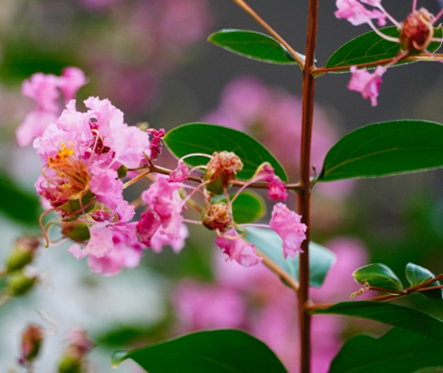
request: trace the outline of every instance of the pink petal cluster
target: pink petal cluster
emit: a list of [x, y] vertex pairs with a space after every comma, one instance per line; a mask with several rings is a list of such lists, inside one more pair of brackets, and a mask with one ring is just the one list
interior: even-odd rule
[[371, 100], [371, 105], [376, 107], [379, 93], [380, 86], [382, 82], [382, 76], [386, 71], [386, 67], [378, 66], [373, 73], [368, 72], [366, 68], [358, 70], [356, 66], [351, 66], [350, 71], [351, 69], [352, 76], [350, 81], [348, 85], [348, 89], [356, 91], [361, 93], [363, 98]]
[[176, 253], [185, 246], [185, 240], [188, 235], [187, 227], [183, 223], [183, 218], [181, 214], [184, 207], [183, 202], [177, 191], [183, 186], [179, 183], [169, 182], [167, 176], [159, 175], [154, 183], [150, 185], [149, 189], [142, 193], [142, 198], [147, 206], [147, 211], [142, 214], [142, 218], [137, 225], [137, 230], [140, 241], [144, 243], [147, 247], [151, 247], [155, 252], [160, 252], [165, 245], [170, 245]]
[[261, 262], [262, 258], [259, 257], [256, 252], [256, 247], [252, 244], [247, 244], [238, 234], [234, 228], [224, 234], [229, 238], [219, 237], [216, 238], [215, 242], [220, 248], [224, 253], [228, 255], [227, 261], [235, 261], [245, 267], [249, 267], [257, 264]]
[[371, 23], [371, 19], [377, 19], [379, 26], [384, 26], [386, 23], [386, 15], [382, 12], [375, 9], [369, 10], [361, 3], [365, 3], [372, 6], [376, 6], [380, 5], [380, 0], [337, 0], [336, 5], [338, 10], [334, 13], [336, 17], [340, 19], [342, 18], [347, 19], [350, 23], [354, 25], [358, 25], [366, 23]]
[[283, 249], [284, 257], [294, 258], [298, 252], [302, 252], [301, 248], [301, 244], [306, 238], [305, 231], [306, 233], [307, 226], [301, 222], [301, 216], [290, 210], [282, 203], [279, 203], [274, 206], [270, 223], [270, 228], [274, 230], [283, 240]]
[[31, 78], [25, 81], [22, 86], [22, 94], [33, 99], [38, 106], [26, 116], [23, 122], [18, 128], [16, 133], [17, 141], [20, 146], [26, 146], [32, 143], [35, 138], [41, 136], [48, 125], [56, 122], [61, 110], [57, 102], [60, 96], [59, 89], [67, 102], [74, 98], [77, 92], [87, 81], [82, 70], [74, 67], [68, 67], [63, 70], [60, 77], [50, 74], [35, 73]]
[[[123, 181], [119, 178], [117, 170], [122, 166], [129, 168], [138, 168], [144, 159], [143, 153], [149, 152], [150, 143], [148, 134], [135, 127], [131, 127], [124, 123], [123, 113], [106, 100], [91, 97], [85, 101], [87, 112], [77, 112], [74, 100], [70, 101], [60, 117], [46, 128], [43, 134], [35, 140], [34, 145], [43, 163], [42, 174], [36, 182], [37, 193], [49, 202], [52, 208], [61, 214], [62, 220], [78, 220], [88, 224], [90, 237], [82, 249], [78, 243], [71, 246], [69, 251], [78, 259], [88, 256], [88, 265], [95, 272], [107, 275], [117, 274], [123, 267], [130, 268], [137, 266], [141, 258], [143, 245], [138, 239], [136, 222], [130, 222], [135, 212], [133, 207], [123, 198]], [[79, 210], [75, 212], [76, 203]], [[171, 216], [170, 223], [173, 231]], [[71, 78], [75, 81], [78, 77]]]

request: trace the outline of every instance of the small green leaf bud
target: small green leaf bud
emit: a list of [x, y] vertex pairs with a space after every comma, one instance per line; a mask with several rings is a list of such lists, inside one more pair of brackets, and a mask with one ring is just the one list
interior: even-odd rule
[[44, 335], [43, 331], [41, 327], [35, 324], [30, 324], [25, 330], [22, 335], [21, 346], [21, 355], [19, 359], [19, 363], [23, 365], [32, 361], [38, 356], [42, 343]]
[[8, 277], [7, 282], [7, 290], [11, 297], [16, 297], [24, 295], [30, 291], [34, 286], [38, 279], [38, 276], [31, 276], [27, 275], [22, 271], [16, 271], [11, 273]]
[[83, 243], [90, 239], [90, 234], [89, 229], [86, 223], [78, 221], [71, 222], [62, 222], [62, 228], [61, 233], [65, 236], [76, 242]]
[[29, 236], [30, 237], [21, 237], [17, 239], [12, 250], [9, 255], [6, 262], [6, 273], [10, 273], [13, 271], [19, 270], [32, 262], [34, 258], [37, 249], [40, 243], [38, 238]]
[[80, 359], [76, 356], [72, 356], [68, 354], [65, 354], [60, 361], [58, 368], [58, 373], [83, 373], [82, 366], [82, 360]]

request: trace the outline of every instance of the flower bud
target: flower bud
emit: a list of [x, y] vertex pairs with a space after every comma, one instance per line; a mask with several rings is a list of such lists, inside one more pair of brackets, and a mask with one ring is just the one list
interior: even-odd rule
[[58, 373], [83, 373], [86, 371], [82, 368], [85, 361], [84, 359], [85, 355], [93, 346], [92, 342], [88, 339], [86, 334], [84, 330], [79, 329], [75, 329], [70, 332], [69, 339], [70, 343], [68, 347], [64, 353], [60, 361], [58, 368]]
[[69, 355], [63, 355], [62, 359], [60, 361], [58, 368], [58, 373], [82, 373], [84, 372], [82, 368], [82, 360], [77, 358], [77, 357]]
[[76, 242], [83, 243], [90, 239], [90, 234], [89, 229], [86, 223], [78, 221], [71, 222], [62, 222], [62, 228], [61, 233], [65, 236]]
[[237, 172], [241, 171], [243, 167], [243, 164], [240, 158], [232, 152], [223, 151], [219, 153], [214, 152], [212, 158], [207, 165], [207, 168], [204, 177], [205, 182], [209, 179], [210, 183], [206, 185], [206, 189], [211, 193], [215, 195], [223, 194], [225, 188], [229, 188], [232, 181], [236, 179]]
[[206, 208], [203, 215], [202, 220], [202, 224], [207, 228], [211, 230], [218, 230], [224, 232], [228, 231], [232, 226], [232, 212], [230, 206], [226, 203], [215, 203]]
[[30, 324], [25, 330], [22, 335], [21, 346], [21, 355], [19, 359], [20, 364], [24, 365], [25, 363], [33, 361], [37, 357], [40, 350], [44, 335], [43, 331], [41, 327], [35, 324]]
[[7, 290], [11, 297], [15, 297], [24, 295], [30, 291], [34, 286], [38, 279], [38, 276], [30, 276], [26, 275], [23, 271], [15, 271], [10, 274], [7, 280]]
[[79, 216], [92, 210], [95, 204], [93, 201], [96, 195], [89, 191], [79, 199], [74, 199], [70, 200], [58, 208], [61, 212], [63, 221], [71, 221], [76, 220]]
[[19, 270], [32, 262], [34, 258], [35, 253], [40, 243], [38, 238], [29, 236], [30, 237], [21, 237], [17, 239], [12, 250], [9, 255], [6, 262], [6, 273], [10, 273], [13, 271]]
[[431, 42], [433, 37], [433, 23], [434, 16], [422, 7], [421, 9], [410, 14], [403, 23], [400, 34], [400, 44], [402, 50], [409, 50], [422, 51], [426, 49]]

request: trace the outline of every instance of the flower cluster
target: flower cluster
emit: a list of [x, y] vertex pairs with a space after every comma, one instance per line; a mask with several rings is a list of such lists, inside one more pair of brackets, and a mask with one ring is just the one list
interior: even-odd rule
[[[358, 70], [356, 66], [351, 67], [352, 78], [348, 85], [348, 89], [360, 92], [365, 99], [370, 99], [372, 106], [376, 106], [380, 85], [382, 81], [382, 76], [388, 68], [412, 53], [423, 52], [438, 60], [432, 53], [428, 51], [429, 44], [434, 41], [442, 42], [442, 40], [434, 37], [434, 25], [443, 13], [443, 9], [436, 17], [423, 8], [417, 10], [416, 4], [417, 0], [413, 1], [412, 11], [402, 23], [397, 22], [383, 7], [380, 0], [337, 0], [336, 5], [338, 9], [335, 13], [335, 17], [347, 19], [352, 25], [358, 25], [366, 23], [381, 37], [386, 40], [400, 44], [400, 50], [397, 56], [384, 67], [378, 66], [373, 73], [368, 72], [366, 68]], [[379, 26], [384, 26], [387, 18], [397, 27], [400, 33], [398, 38], [386, 35], [373, 24], [372, 19], [377, 19]], [[365, 7], [369, 5], [372, 9]]]
[[[159, 253], [168, 244], [176, 253], [183, 249], [188, 232], [185, 222], [198, 223], [217, 233], [216, 243], [228, 256], [228, 260], [234, 260], [246, 267], [258, 264], [261, 260], [255, 246], [243, 240], [245, 228], [234, 221], [233, 204], [242, 191], [252, 183], [266, 182], [269, 198], [285, 200], [287, 196], [286, 185], [275, 173], [269, 163], [261, 164], [251, 179], [241, 183], [241, 187], [232, 198], [227, 191], [232, 186], [243, 167], [242, 161], [235, 153], [225, 151], [208, 154], [189, 154], [178, 161], [177, 168], [166, 175], [152, 175], [156, 170], [155, 162], [162, 150], [161, 141], [166, 132], [162, 129], [143, 129], [125, 124], [123, 113], [108, 100], [91, 97], [84, 101], [87, 110], [83, 112], [77, 110], [73, 95], [85, 80], [82, 71], [70, 69], [60, 78], [49, 75], [34, 75], [24, 86], [29, 93], [34, 86], [34, 97], [44, 110], [52, 110], [50, 120], [40, 116], [38, 128], [43, 131], [33, 143], [43, 165], [35, 186], [49, 212], [54, 211], [60, 215], [61, 235], [74, 241], [68, 251], [79, 260], [88, 256], [88, 264], [94, 272], [112, 276], [124, 268], [132, 268], [139, 264], [144, 247]], [[300, 250], [300, 246], [305, 237], [306, 225], [301, 222], [301, 217], [287, 208], [283, 203], [277, 203], [274, 208], [269, 227], [282, 237], [284, 256], [293, 258]], [[136, 203], [130, 203], [123, 197], [123, 190], [135, 182], [148, 177], [152, 182]], [[203, 197], [203, 215], [199, 221], [185, 219], [182, 214], [190, 202], [197, 203], [192, 199], [197, 193]], [[70, 99], [60, 116], [56, 118], [55, 87], [59, 87], [66, 99]], [[185, 159], [193, 156], [208, 157], [208, 164], [191, 169], [186, 166]], [[198, 179], [202, 181], [197, 187], [185, 184], [193, 172], [202, 172], [202, 168], [205, 174]], [[139, 219], [135, 221], [135, 206], [146, 205]], [[58, 82], [49, 89], [40, 88], [49, 86], [50, 82]], [[46, 240], [49, 245], [49, 237], [44, 229]], [[125, 182], [128, 175], [134, 178]], [[220, 200], [219, 196], [224, 196], [226, 200]]]

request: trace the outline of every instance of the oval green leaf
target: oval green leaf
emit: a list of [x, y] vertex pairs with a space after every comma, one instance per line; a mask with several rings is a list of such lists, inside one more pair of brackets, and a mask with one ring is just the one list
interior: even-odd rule
[[353, 272], [353, 276], [356, 281], [361, 284], [365, 285], [366, 281], [371, 286], [390, 290], [399, 291], [403, 290], [403, 286], [401, 282], [394, 272], [390, 268], [383, 264], [378, 263], [374, 263], [360, 268]]
[[[347, 341], [332, 362], [330, 368], [329, 373], [408, 373], [427, 367], [434, 367], [443, 364], [443, 342], [434, 340], [415, 332], [400, 328], [393, 328], [380, 338], [375, 338], [368, 336], [357, 336]], [[437, 372], [430, 370], [426, 372]]]
[[19, 185], [4, 172], [0, 171], [0, 212], [4, 214], [15, 221], [29, 225], [37, 225], [38, 221], [38, 216], [41, 211], [40, 203], [36, 194], [23, 190], [20, 185]]
[[[250, 136], [240, 131], [231, 128], [205, 123], [190, 123], [182, 125], [171, 130], [167, 133], [163, 139], [169, 150], [178, 158], [194, 153], [202, 153], [211, 155], [215, 152], [227, 151], [233, 152], [240, 157], [244, 165], [243, 170], [238, 173], [238, 179], [250, 179], [254, 174], [258, 166], [265, 162], [269, 162], [275, 170], [275, 174], [279, 176], [283, 181], [287, 182], [287, 176], [282, 166], [268, 150], [256, 140]], [[185, 158], [186, 163], [192, 166], [206, 165], [210, 159], [203, 157], [196, 157]]]
[[[337, 67], [348, 66], [379, 61], [381, 60], [394, 58], [400, 51], [400, 47], [399, 43], [388, 41], [382, 38], [373, 31], [370, 31], [355, 38], [345, 44], [332, 54], [326, 63], [326, 67]], [[393, 26], [380, 29], [385, 35], [392, 37], [399, 37], [399, 31], [396, 26]], [[439, 49], [442, 44], [438, 42], [434, 42], [429, 45], [428, 50], [433, 53]], [[442, 27], [434, 28], [434, 36], [438, 38], [442, 38]], [[411, 63], [412, 61], [399, 61], [396, 65]], [[348, 72], [349, 70], [339, 72]]]
[[227, 50], [248, 58], [265, 62], [279, 64], [298, 64], [289, 53], [285, 47], [273, 38], [262, 33], [246, 30], [230, 29], [226, 29], [214, 33], [209, 36], [208, 41]]
[[[261, 252], [291, 276], [298, 281], [299, 267], [299, 256], [293, 259], [289, 258], [285, 259], [283, 255], [283, 243], [279, 235], [271, 229], [267, 229], [248, 227], [245, 239], [256, 246], [259, 251]], [[328, 249], [310, 241], [310, 285], [317, 288], [321, 287], [328, 272], [331, 266], [335, 263], [336, 257], [334, 253]]]
[[[435, 277], [433, 273], [427, 269], [418, 265], [412, 263], [408, 263], [406, 267], [406, 277], [411, 286], [412, 287], [423, 283]], [[443, 299], [442, 289], [437, 289], [424, 292], [420, 292], [421, 294], [433, 299]], [[440, 285], [440, 281], [435, 281], [428, 286], [435, 286]]]
[[401, 120], [372, 124], [358, 129], [345, 136], [330, 149], [326, 156], [322, 172], [318, 180], [323, 182], [353, 178], [359, 178], [380, 177], [434, 169], [443, 167], [443, 125], [434, 122], [415, 120]]
[[139, 349], [124, 354], [115, 353], [112, 364], [116, 365], [128, 358], [133, 360], [149, 373], [252, 373], [287, 373], [286, 369], [269, 347], [259, 340], [242, 331], [236, 330], [214, 330], [194, 333]]
[[[251, 223], [258, 220], [263, 217], [266, 213], [266, 208], [265, 203], [262, 197], [258, 194], [252, 191], [248, 191], [246, 192], [242, 192], [234, 201], [232, 207], [233, 216], [234, 220], [237, 224], [244, 224]], [[226, 198], [213, 198], [213, 202], [218, 201], [226, 202]], [[234, 193], [230, 196], [231, 200], [234, 196]]]
[[330, 307], [313, 311], [316, 314], [333, 314], [368, 319], [414, 331], [429, 337], [436, 339], [440, 341], [443, 334], [443, 321], [431, 315], [421, 311], [407, 307], [394, 304], [368, 301], [357, 301], [355, 302], [344, 302], [336, 304]]

